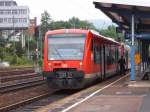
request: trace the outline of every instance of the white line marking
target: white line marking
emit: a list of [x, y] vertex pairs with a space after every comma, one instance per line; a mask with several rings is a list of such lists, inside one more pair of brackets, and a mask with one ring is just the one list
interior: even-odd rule
[[82, 101], [77, 102], [69, 107], [61, 111], [62, 112], [66, 112], [80, 104], [92, 97], [96, 94], [105, 89], [119, 81], [128, 76], [130, 76], [128, 75], [130, 74], [126, 75], [123, 77], [122, 77], [119, 79], [104, 87], [96, 91], [88, 96], [84, 99], [80, 100]]

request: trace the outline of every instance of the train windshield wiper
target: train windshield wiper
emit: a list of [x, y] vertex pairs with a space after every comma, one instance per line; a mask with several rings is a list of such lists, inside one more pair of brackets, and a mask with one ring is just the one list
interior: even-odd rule
[[53, 47], [57, 53], [59, 57], [63, 60], [63, 57], [62, 56], [56, 48], [54, 45]]

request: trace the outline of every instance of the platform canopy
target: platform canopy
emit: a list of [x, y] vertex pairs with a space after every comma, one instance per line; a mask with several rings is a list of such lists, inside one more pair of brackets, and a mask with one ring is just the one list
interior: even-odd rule
[[150, 3], [148, 0], [147, 2], [136, 0], [104, 0], [96, 0], [93, 2], [96, 8], [99, 9], [109, 17], [112, 21], [118, 25], [120, 29], [124, 29], [126, 31], [131, 31], [131, 17], [134, 13], [135, 19], [135, 32], [150, 32]]
[[[96, 0], [93, 2], [96, 8], [99, 9], [105, 14], [115, 23], [118, 25], [120, 30], [124, 30], [125, 32], [129, 34], [129, 38], [131, 34], [131, 41], [132, 43], [130, 47], [131, 47], [130, 57], [131, 61], [131, 71], [130, 80], [134, 81], [135, 79], [135, 64], [134, 60], [135, 50], [134, 39], [140, 34], [141, 39], [141, 43], [139, 43], [139, 51], [143, 58], [144, 59], [143, 64], [144, 65], [143, 68], [146, 68], [145, 63], [149, 54], [148, 51], [148, 44], [145, 43], [148, 42], [144, 40], [146, 39], [148, 39], [150, 42], [150, 35], [146, 35], [150, 33], [150, 2], [142, 0], [143, 1], [139, 0]], [[145, 34], [147, 37], [144, 39], [143, 38]], [[144, 52], [148, 53], [145, 55], [142, 54], [146, 54]], [[141, 49], [142, 47], [142, 51]], [[146, 49], [143, 49], [144, 48]], [[147, 58], [144, 58], [145, 57]]]

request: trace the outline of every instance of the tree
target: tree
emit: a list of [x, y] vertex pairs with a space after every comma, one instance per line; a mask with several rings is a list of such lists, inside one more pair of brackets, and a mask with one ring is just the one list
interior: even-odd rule
[[52, 30], [59, 29], [71, 28], [71, 24], [70, 24], [66, 21], [58, 21], [54, 22], [54, 20], [51, 24], [51, 28]]
[[25, 50], [26, 49], [22, 48], [22, 45], [19, 41], [16, 45], [16, 55], [19, 57], [23, 56], [25, 54]]
[[71, 28], [77, 28], [90, 29], [96, 29], [93, 24], [87, 21], [82, 21], [75, 17], [71, 17], [73, 18], [69, 19], [69, 21], [68, 21], [71, 26]]
[[5, 47], [6, 43], [7, 43], [5, 39], [2, 37], [0, 37], [0, 47]]
[[107, 29], [103, 29], [99, 31], [101, 35], [103, 35], [114, 39], [118, 41], [118, 40], [123, 41], [124, 41], [123, 34], [119, 33], [116, 32], [116, 27], [114, 25], [110, 25], [110, 27], [109, 25]]
[[5, 55], [4, 52], [4, 48], [2, 47], [0, 47], [0, 61], [3, 61]]
[[41, 26], [40, 24], [41, 35], [44, 36], [46, 32], [47, 32], [50, 27], [50, 24], [52, 21], [50, 14], [46, 11], [43, 11], [45, 12], [41, 14]]

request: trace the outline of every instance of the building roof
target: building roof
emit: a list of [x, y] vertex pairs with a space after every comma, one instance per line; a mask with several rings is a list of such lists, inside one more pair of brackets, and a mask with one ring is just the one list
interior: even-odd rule
[[[109, 17], [113, 20], [112, 21], [116, 23], [122, 29], [127, 30], [125, 31], [130, 31], [131, 21], [131, 17], [133, 13], [135, 16], [135, 31], [138, 32], [150, 32], [150, 3], [148, 2], [132, 2], [128, 0], [124, 0], [129, 2], [125, 2], [117, 0], [96, 0], [92, 3], [94, 3], [95, 7], [99, 9]], [[132, 0], [134, 1], [136, 0]]]

